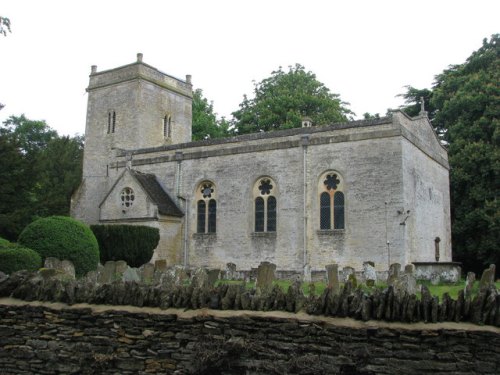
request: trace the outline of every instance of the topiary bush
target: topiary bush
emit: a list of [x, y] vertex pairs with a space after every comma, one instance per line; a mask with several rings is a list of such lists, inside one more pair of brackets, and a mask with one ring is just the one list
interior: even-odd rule
[[101, 264], [103, 264], [107, 261], [125, 260], [130, 267], [139, 267], [151, 260], [154, 250], [157, 246], [160, 240], [159, 229], [146, 226], [122, 225], [92, 225], [91, 229], [96, 237], [99, 244]]
[[11, 246], [11, 245], [10, 241], [9, 241], [5, 239], [0, 237], [0, 248], [7, 247]]
[[55, 257], [61, 260], [69, 260], [75, 265], [75, 272], [77, 276], [83, 276], [88, 272], [96, 269], [99, 261], [99, 249], [97, 241], [94, 235], [88, 226], [76, 220], [69, 217], [57, 216], [42, 218], [35, 221], [28, 225], [21, 233], [18, 240], [19, 244], [34, 250], [41, 256], [43, 262], [48, 257]]
[[36, 271], [42, 266], [42, 259], [38, 253], [31, 249], [11, 244], [8, 246], [0, 246], [0, 271], [9, 274], [21, 270]]

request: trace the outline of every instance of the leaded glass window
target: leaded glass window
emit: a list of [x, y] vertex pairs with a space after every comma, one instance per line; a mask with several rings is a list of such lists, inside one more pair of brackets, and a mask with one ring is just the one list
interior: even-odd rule
[[276, 186], [275, 182], [269, 177], [258, 178], [253, 188], [254, 200], [254, 209], [255, 219], [254, 232], [276, 232], [277, 226], [277, 209]]
[[333, 172], [326, 172], [321, 177], [319, 181], [318, 191], [319, 197], [319, 224], [320, 230], [345, 229], [345, 196], [343, 191], [344, 187], [344, 183], [340, 174]]
[[334, 229], [344, 229], [344, 196], [343, 192], [337, 191], [334, 195]]
[[196, 191], [197, 211], [197, 233], [216, 233], [217, 221], [217, 201], [215, 185], [210, 181], [203, 181], [198, 187]]
[[121, 192], [120, 194], [121, 204], [123, 208], [127, 209], [133, 205], [135, 199], [135, 195], [133, 190], [129, 187], [125, 187]]
[[258, 196], [255, 200], [255, 232], [264, 232], [265, 214], [265, 203], [263, 198], [259, 197]]

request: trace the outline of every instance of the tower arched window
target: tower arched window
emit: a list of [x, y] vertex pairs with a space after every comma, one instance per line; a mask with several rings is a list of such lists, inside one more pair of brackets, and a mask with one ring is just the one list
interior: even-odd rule
[[277, 226], [277, 202], [276, 193], [277, 191], [275, 182], [270, 177], [263, 177], [258, 179], [253, 188], [254, 204], [254, 232], [276, 232]]
[[112, 133], [115, 133], [116, 121], [116, 112], [112, 110], [111, 110], [109, 111], [108, 112], [107, 132], [108, 134]]
[[197, 218], [197, 233], [216, 233], [217, 219], [217, 202], [215, 185], [210, 181], [203, 181], [198, 187], [196, 192]]
[[344, 185], [343, 180], [339, 173], [331, 171], [323, 174], [320, 179], [318, 188], [319, 202], [319, 212], [320, 230], [345, 229], [345, 204]]
[[163, 132], [164, 138], [171, 138], [171, 131], [172, 133], [171, 124], [171, 116], [169, 115], [165, 115], [163, 119]]

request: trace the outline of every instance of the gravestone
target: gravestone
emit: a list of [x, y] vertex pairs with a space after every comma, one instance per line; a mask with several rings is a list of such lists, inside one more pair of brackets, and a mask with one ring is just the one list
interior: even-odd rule
[[115, 271], [117, 275], [117, 277], [121, 277], [128, 267], [127, 263], [123, 260], [119, 260], [115, 262]]
[[367, 286], [372, 287], [374, 286], [377, 279], [376, 273], [373, 262], [364, 262], [363, 265], [363, 277], [365, 282]]
[[226, 278], [229, 280], [234, 280], [236, 277], [236, 264], [232, 263], [227, 263], [226, 266]]
[[466, 298], [471, 295], [472, 289], [476, 278], [474, 272], [468, 272], [467, 275], [465, 283], [464, 293], [464, 297], [466, 297]]
[[211, 269], [207, 270], [207, 280], [208, 286], [213, 287], [220, 277], [220, 270], [218, 269]]
[[[193, 272], [191, 282], [195, 289], [196, 288], [202, 288], [209, 287], [208, 274], [207, 270], [203, 268], [198, 268]], [[178, 276], [178, 272], [175, 272], [176, 276], [175, 278], [177, 283], [178, 279], [179, 280]]]
[[134, 282], [139, 283], [141, 279], [138, 272], [137, 268], [135, 268], [127, 267], [123, 273], [122, 274], [122, 281], [125, 282]]
[[262, 289], [260, 290], [271, 288], [274, 280], [275, 276], [276, 265], [272, 263], [268, 262], [261, 262], [258, 268], [257, 273], [257, 280], [256, 287]]
[[415, 273], [415, 266], [412, 264], [407, 264], [405, 267], [404, 273], [414, 275]]
[[390, 265], [388, 273], [388, 278], [387, 282], [388, 286], [390, 286], [394, 285], [394, 282], [400, 277], [401, 269], [401, 264], [397, 263], [394, 263]]
[[494, 285], [494, 282], [496, 267], [493, 263], [488, 268], [483, 271], [479, 285], [480, 291], [483, 291], [489, 289], [489, 287]]
[[[115, 279], [116, 281], [116, 266], [115, 261], [107, 261], [104, 265], [104, 266], [100, 271], [98, 277], [98, 282], [101, 284], [105, 284], [112, 283]], [[120, 274], [120, 278], [121, 280], [121, 276]]]
[[154, 279], [155, 269], [155, 265], [154, 265], [150, 263], [146, 263], [139, 268], [140, 272], [140, 278], [142, 282], [146, 284], [150, 284], [152, 283]]
[[327, 275], [328, 284], [328, 288], [330, 288], [331, 289], [333, 293], [338, 293], [340, 289], [338, 273], [338, 264], [330, 264], [325, 266]]
[[165, 272], [167, 268], [167, 261], [163, 259], [161, 260], [156, 260], [154, 266], [155, 271], [160, 272]]
[[58, 258], [52, 257], [47, 257], [45, 260], [44, 264], [44, 268], [56, 269], [60, 269], [61, 267], [61, 262]]
[[343, 277], [343, 281], [346, 282], [349, 280], [350, 275], [355, 273], [355, 271], [353, 267], [347, 266], [345, 267], [344, 267], [342, 271]]
[[394, 284], [395, 289], [401, 296], [406, 292], [411, 295], [416, 294], [417, 292], [417, 288], [416, 279], [414, 273], [414, 265], [410, 264], [405, 267], [405, 272], [398, 278]]

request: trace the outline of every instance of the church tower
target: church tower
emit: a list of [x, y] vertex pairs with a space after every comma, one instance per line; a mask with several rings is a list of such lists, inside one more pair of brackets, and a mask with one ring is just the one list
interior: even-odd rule
[[97, 223], [99, 214], [95, 202], [101, 202], [112, 183], [109, 172], [110, 164], [115, 162], [118, 153], [132, 153], [138, 149], [157, 147], [165, 145], [191, 142], [192, 114], [192, 91], [191, 76], [187, 75], [185, 81], [170, 76], [143, 62], [143, 56], [140, 52], [135, 63], [100, 72], [92, 65], [88, 89], [88, 99], [82, 183], [72, 199], [72, 216], [89, 223]]

